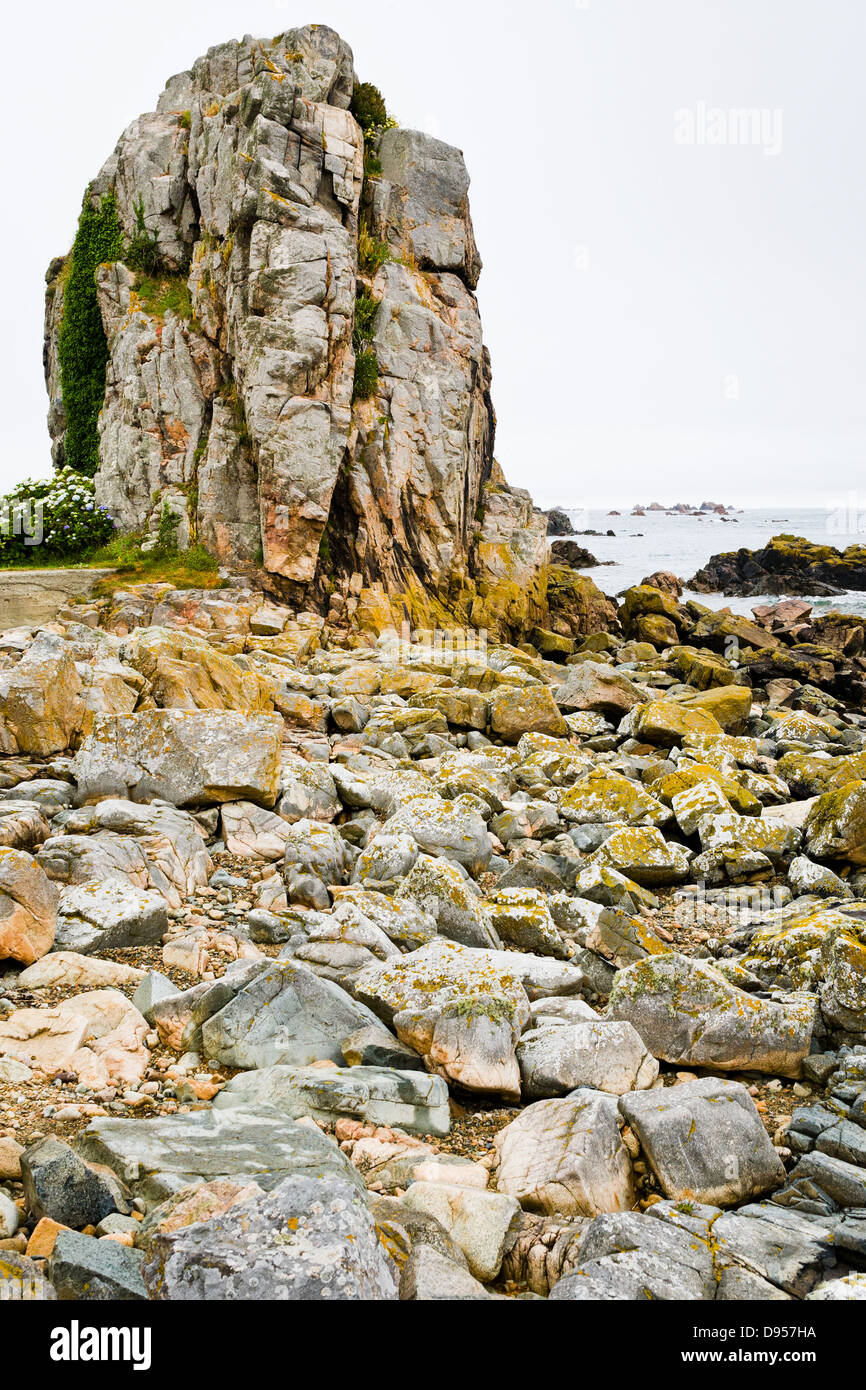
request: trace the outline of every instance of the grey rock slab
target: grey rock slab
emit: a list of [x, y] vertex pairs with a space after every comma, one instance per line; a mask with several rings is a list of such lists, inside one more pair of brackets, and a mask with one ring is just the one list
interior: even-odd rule
[[226, 1006], [203, 1023], [202, 1031], [205, 1054], [225, 1065], [240, 1068], [264, 1067], [283, 1064], [303, 1067], [319, 1060], [343, 1061], [342, 1040], [362, 1027], [380, 1025], [374, 1014], [333, 982], [321, 977], [294, 961], [280, 962], [261, 970]]
[[787, 1185], [774, 1196], [774, 1201], [783, 1206], [796, 1206], [801, 1202], [810, 1200], [834, 1207], [866, 1207], [866, 1169], [829, 1154], [814, 1151], [803, 1156], [788, 1175]]
[[494, 1138], [498, 1162], [494, 1172], [497, 1190], [515, 1197], [525, 1210], [552, 1216], [595, 1216], [606, 1211], [630, 1210], [635, 1199], [631, 1161], [622, 1141], [616, 1100], [599, 1092], [580, 1088], [564, 1098], [541, 1101], [529, 1106]]
[[791, 1301], [792, 1295], [788, 1294], [757, 1274], [738, 1266], [729, 1266], [721, 1271], [716, 1294], [716, 1301], [734, 1301], [739, 1302], [762, 1301]]
[[475, 1278], [465, 1266], [458, 1263], [428, 1244], [413, 1246], [403, 1271], [400, 1291], [402, 1301], [490, 1301], [493, 1297], [479, 1280]]
[[517, 1057], [520, 1068], [524, 1096], [542, 1098], [565, 1094], [580, 1087], [588, 1087], [616, 1095], [650, 1087], [658, 1074], [658, 1063], [649, 1053], [639, 1035], [630, 1024], [605, 1020], [570, 1022], [556, 1020], [554, 1016], [540, 1020], [542, 1025], [523, 1033], [517, 1047]]
[[550, 1294], [551, 1300], [560, 1301], [703, 1301], [712, 1296], [694, 1291], [698, 1286], [692, 1271], [686, 1269], [677, 1261], [648, 1250], [639, 1249], [606, 1256], [598, 1260], [588, 1262], [559, 1281]]
[[860, 1167], [866, 1170], [866, 1130], [856, 1123], [845, 1120], [823, 1131], [816, 1140], [816, 1147], [819, 1151], [846, 1162]]
[[690, 1288], [692, 1298], [712, 1298], [715, 1292], [716, 1276], [712, 1253], [709, 1242], [690, 1231], [656, 1221], [632, 1211], [599, 1215], [580, 1238], [575, 1257], [579, 1265], [629, 1251], [639, 1251], [680, 1268], [683, 1283]]
[[458, 1186], [443, 1182], [415, 1182], [408, 1187], [400, 1204], [434, 1217], [464, 1253], [471, 1273], [480, 1280], [489, 1282], [499, 1273], [509, 1233], [520, 1211], [519, 1202], [507, 1195]]
[[361, 1029], [342, 1040], [341, 1049], [347, 1064], [351, 1067], [390, 1067], [398, 1070], [425, 1071], [422, 1058], [382, 1027], [370, 1027]]
[[178, 806], [219, 804], [247, 799], [271, 807], [278, 796], [283, 721], [276, 715], [247, 715], [233, 711], [163, 709], [128, 715], [98, 715], [73, 762], [80, 801], [93, 801], [111, 797], [128, 797], [135, 801], [164, 800]]
[[133, 1004], [149, 1023], [154, 1023], [153, 1009], [157, 1003], [178, 996], [181, 992], [167, 977], [156, 971], [149, 971], [137, 988], [133, 996]]
[[706, 1078], [668, 1088], [623, 1095], [619, 1103], [621, 1113], [638, 1138], [642, 1148], [668, 1199], [692, 1201], [723, 1207], [733, 1206], [783, 1185], [786, 1171], [770, 1140], [748, 1091], [740, 1083]]
[[168, 930], [167, 904], [161, 894], [141, 889], [130, 883], [109, 879], [67, 887], [63, 892], [59, 905], [54, 950], [76, 951], [80, 954], [92, 954], [111, 949], [122, 949], [152, 945], [160, 942]]
[[213, 1109], [150, 1119], [99, 1119], [92, 1121], [79, 1137], [76, 1148], [85, 1159], [108, 1166], [122, 1181], [141, 1189], [154, 1175], [171, 1176], [186, 1184], [197, 1178], [241, 1177], [254, 1179], [268, 1189], [285, 1174], [326, 1173], [360, 1184], [354, 1169], [333, 1141], [314, 1126], [296, 1123], [275, 1108], [263, 1107], [223, 1111]]
[[148, 1295], [141, 1274], [142, 1252], [111, 1240], [104, 1240], [72, 1231], [61, 1231], [57, 1237], [50, 1263], [52, 1281], [60, 1301], [131, 1301], [146, 1300]]
[[810, 996], [791, 996], [780, 1002], [758, 998], [730, 984], [719, 971], [706, 962], [671, 953], [649, 957], [620, 971], [616, 976], [606, 1016], [631, 1022], [655, 1057], [668, 1062], [709, 1067], [722, 1070], [755, 1070], [783, 1076], [799, 1076], [804, 1058], [809, 1053], [815, 1017], [815, 1000]]
[[329, 1123], [340, 1117], [355, 1119], [361, 1123], [399, 1128], [411, 1132], [445, 1137], [450, 1131], [449, 1091], [443, 1079], [416, 1071], [407, 1072], [371, 1067], [341, 1068], [299, 1068], [275, 1066], [239, 1075], [231, 1079], [213, 1102], [217, 1109], [254, 1108], [262, 1104], [273, 1106], [296, 1120], [306, 1115]]
[[803, 1216], [768, 1204], [743, 1208], [736, 1212], [725, 1212], [712, 1224], [712, 1233], [720, 1258], [741, 1265], [795, 1297], [801, 1298], [823, 1279], [825, 1271], [836, 1264], [836, 1256], [832, 1229], [820, 1220], [810, 1220]]
[[332, 1174], [305, 1173], [284, 1178], [271, 1191], [228, 1210], [217, 1221], [199, 1222], [175, 1232], [154, 1234], [143, 1271], [151, 1296], [159, 1300], [232, 1301], [298, 1301], [397, 1300], [398, 1274], [380, 1239], [375, 1222], [358, 1187]]

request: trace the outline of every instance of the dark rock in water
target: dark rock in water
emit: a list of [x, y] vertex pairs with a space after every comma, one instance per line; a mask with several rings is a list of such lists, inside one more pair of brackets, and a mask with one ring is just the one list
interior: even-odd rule
[[570, 536], [575, 534], [574, 528], [566, 511], [561, 508], [554, 508], [547, 512], [547, 535], [552, 536]]
[[551, 553], [554, 560], [558, 563], [579, 569], [599, 566], [600, 562], [587, 550], [575, 541], [566, 539], [554, 541], [551, 547]]
[[755, 551], [745, 549], [715, 555], [688, 583], [688, 587], [703, 593], [721, 592], [730, 596], [749, 596], [765, 594], [832, 596], [848, 590], [866, 591], [866, 547], [854, 544], [843, 551], [786, 534], [775, 537], [762, 549]]

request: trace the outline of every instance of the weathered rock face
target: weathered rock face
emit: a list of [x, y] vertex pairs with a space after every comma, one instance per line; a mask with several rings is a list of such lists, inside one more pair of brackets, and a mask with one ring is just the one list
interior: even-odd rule
[[[468, 203], [469, 176], [461, 152], [419, 132], [386, 128], [378, 140], [378, 173], [364, 176], [364, 135], [349, 109], [356, 80], [350, 47], [329, 28], [312, 24], [265, 42], [247, 38], [218, 46], [168, 83], [154, 111], [133, 121], [87, 192], [95, 206], [111, 192], [124, 238], [150, 237], [159, 268], [149, 282], [119, 262], [98, 267], [96, 287], [109, 355], [100, 431], [97, 496], [124, 529], [156, 533], [166, 504], [174, 515], [181, 547], [199, 539], [226, 564], [251, 571], [260, 565], [287, 597], [309, 592], [338, 619], [351, 619], [359, 607], [373, 629], [393, 624], [397, 596], [428, 617], [448, 613], [477, 626], [489, 607], [501, 627], [523, 628], [545, 616], [546, 520], [527, 495], [510, 490], [495, 467], [491, 372], [474, 291], [481, 269]], [[54, 458], [65, 460], [65, 420], [57, 352], [65, 280], [56, 261], [49, 272], [45, 357]], [[356, 295], [361, 287], [380, 304], [364, 347], [378, 358], [378, 383], [371, 397], [354, 400]], [[359, 256], [359, 239], [388, 255]], [[168, 281], [172, 294], [154, 294], [152, 279]]]

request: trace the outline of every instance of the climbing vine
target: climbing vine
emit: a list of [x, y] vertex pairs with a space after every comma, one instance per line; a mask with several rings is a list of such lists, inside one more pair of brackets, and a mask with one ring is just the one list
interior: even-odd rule
[[98, 303], [95, 276], [99, 264], [120, 260], [125, 252], [114, 192], [108, 192], [95, 207], [88, 188], [69, 260], [63, 294], [63, 310], [58, 342], [61, 384], [66, 420], [65, 454], [68, 465], [77, 472], [93, 476], [99, 461], [97, 421], [103, 403], [108, 348]]

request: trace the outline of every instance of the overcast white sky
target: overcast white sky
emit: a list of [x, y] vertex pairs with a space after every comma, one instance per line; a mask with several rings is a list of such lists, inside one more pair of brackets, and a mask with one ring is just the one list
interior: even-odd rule
[[[464, 149], [472, 179], [472, 209], [485, 268], [478, 294], [493, 363], [499, 458], [511, 482], [530, 488], [543, 505], [721, 500], [741, 504], [833, 505], [863, 483], [866, 453], [863, 139], [866, 121], [864, 0], [696, 0], [314, 0], [150, 0], [145, 4], [47, 0], [6, 13], [2, 124], [6, 198], [2, 223], [2, 442], [0, 486], [50, 469], [41, 365], [43, 275], [51, 256], [68, 250], [84, 190], [130, 119], [153, 107], [164, 82], [213, 44], [247, 32], [269, 36], [307, 21], [330, 24], [351, 43], [360, 77], [379, 84], [400, 124], [426, 130]], [[739, 108], [767, 112], [757, 143], [700, 144], [731, 133], [726, 113]]]

